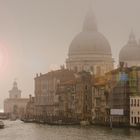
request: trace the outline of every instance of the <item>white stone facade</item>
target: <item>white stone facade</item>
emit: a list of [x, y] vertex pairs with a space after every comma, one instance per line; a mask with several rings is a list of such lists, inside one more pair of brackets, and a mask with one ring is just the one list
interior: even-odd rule
[[140, 96], [131, 96], [130, 99], [130, 126], [137, 126], [137, 124], [140, 124]]

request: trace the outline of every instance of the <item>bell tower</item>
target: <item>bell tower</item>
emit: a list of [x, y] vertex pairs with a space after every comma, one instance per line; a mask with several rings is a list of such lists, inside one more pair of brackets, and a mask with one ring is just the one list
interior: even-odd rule
[[21, 90], [18, 89], [18, 86], [16, 81], [14, 81], [13, 84], [13, 88], [9, 91], [9, 95], [10, 99], [17, 99], [21, 98]]

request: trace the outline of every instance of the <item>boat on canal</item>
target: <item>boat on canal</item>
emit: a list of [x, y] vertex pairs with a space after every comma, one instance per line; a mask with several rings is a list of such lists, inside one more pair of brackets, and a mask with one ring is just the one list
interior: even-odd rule
[[4, 124], [3, 121], [0, 121], [0, 129], [3, 129], [4, 128]]
[[25, 118], [27, 119], [23, 118], [20, 120], [23, 121], [25, 123], [32, 123], [36, 122], [35, 119], [29, 119]]
[[90, 125], [90, 122], [88, 120], [84, 120], [80, 122], [81, 127], [82, 126], [86, 126]]

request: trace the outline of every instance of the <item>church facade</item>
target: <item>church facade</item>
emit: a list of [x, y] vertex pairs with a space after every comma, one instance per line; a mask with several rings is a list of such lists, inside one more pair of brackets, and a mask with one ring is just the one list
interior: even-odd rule
[[18, 89], [18, 87], [17, 82], [15, 82], [13, 83], [13, 87], [9, 92], [9, 98], [5, 99], [4, 102], [4, 113], [9, 114], [10, 117], [14, 116], [14, 118], [20, 118], [25, 111], [26, 110], [26, 106], [29, 100], [30, 99], [25, 98], [21, 98], [21, 90]]

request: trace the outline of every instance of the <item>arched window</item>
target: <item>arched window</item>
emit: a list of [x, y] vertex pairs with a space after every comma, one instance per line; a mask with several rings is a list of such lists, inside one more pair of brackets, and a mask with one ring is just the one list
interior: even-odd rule
[[138, 101], [137, 106], [139, 107], [140, 106], [140, 102], [138, 98], [137, 103]]
[[131, 108], [133, 105], [133, 99], [131, 99]]
[[134, 99], [134, 105], [136, 108], [136, 99]]

